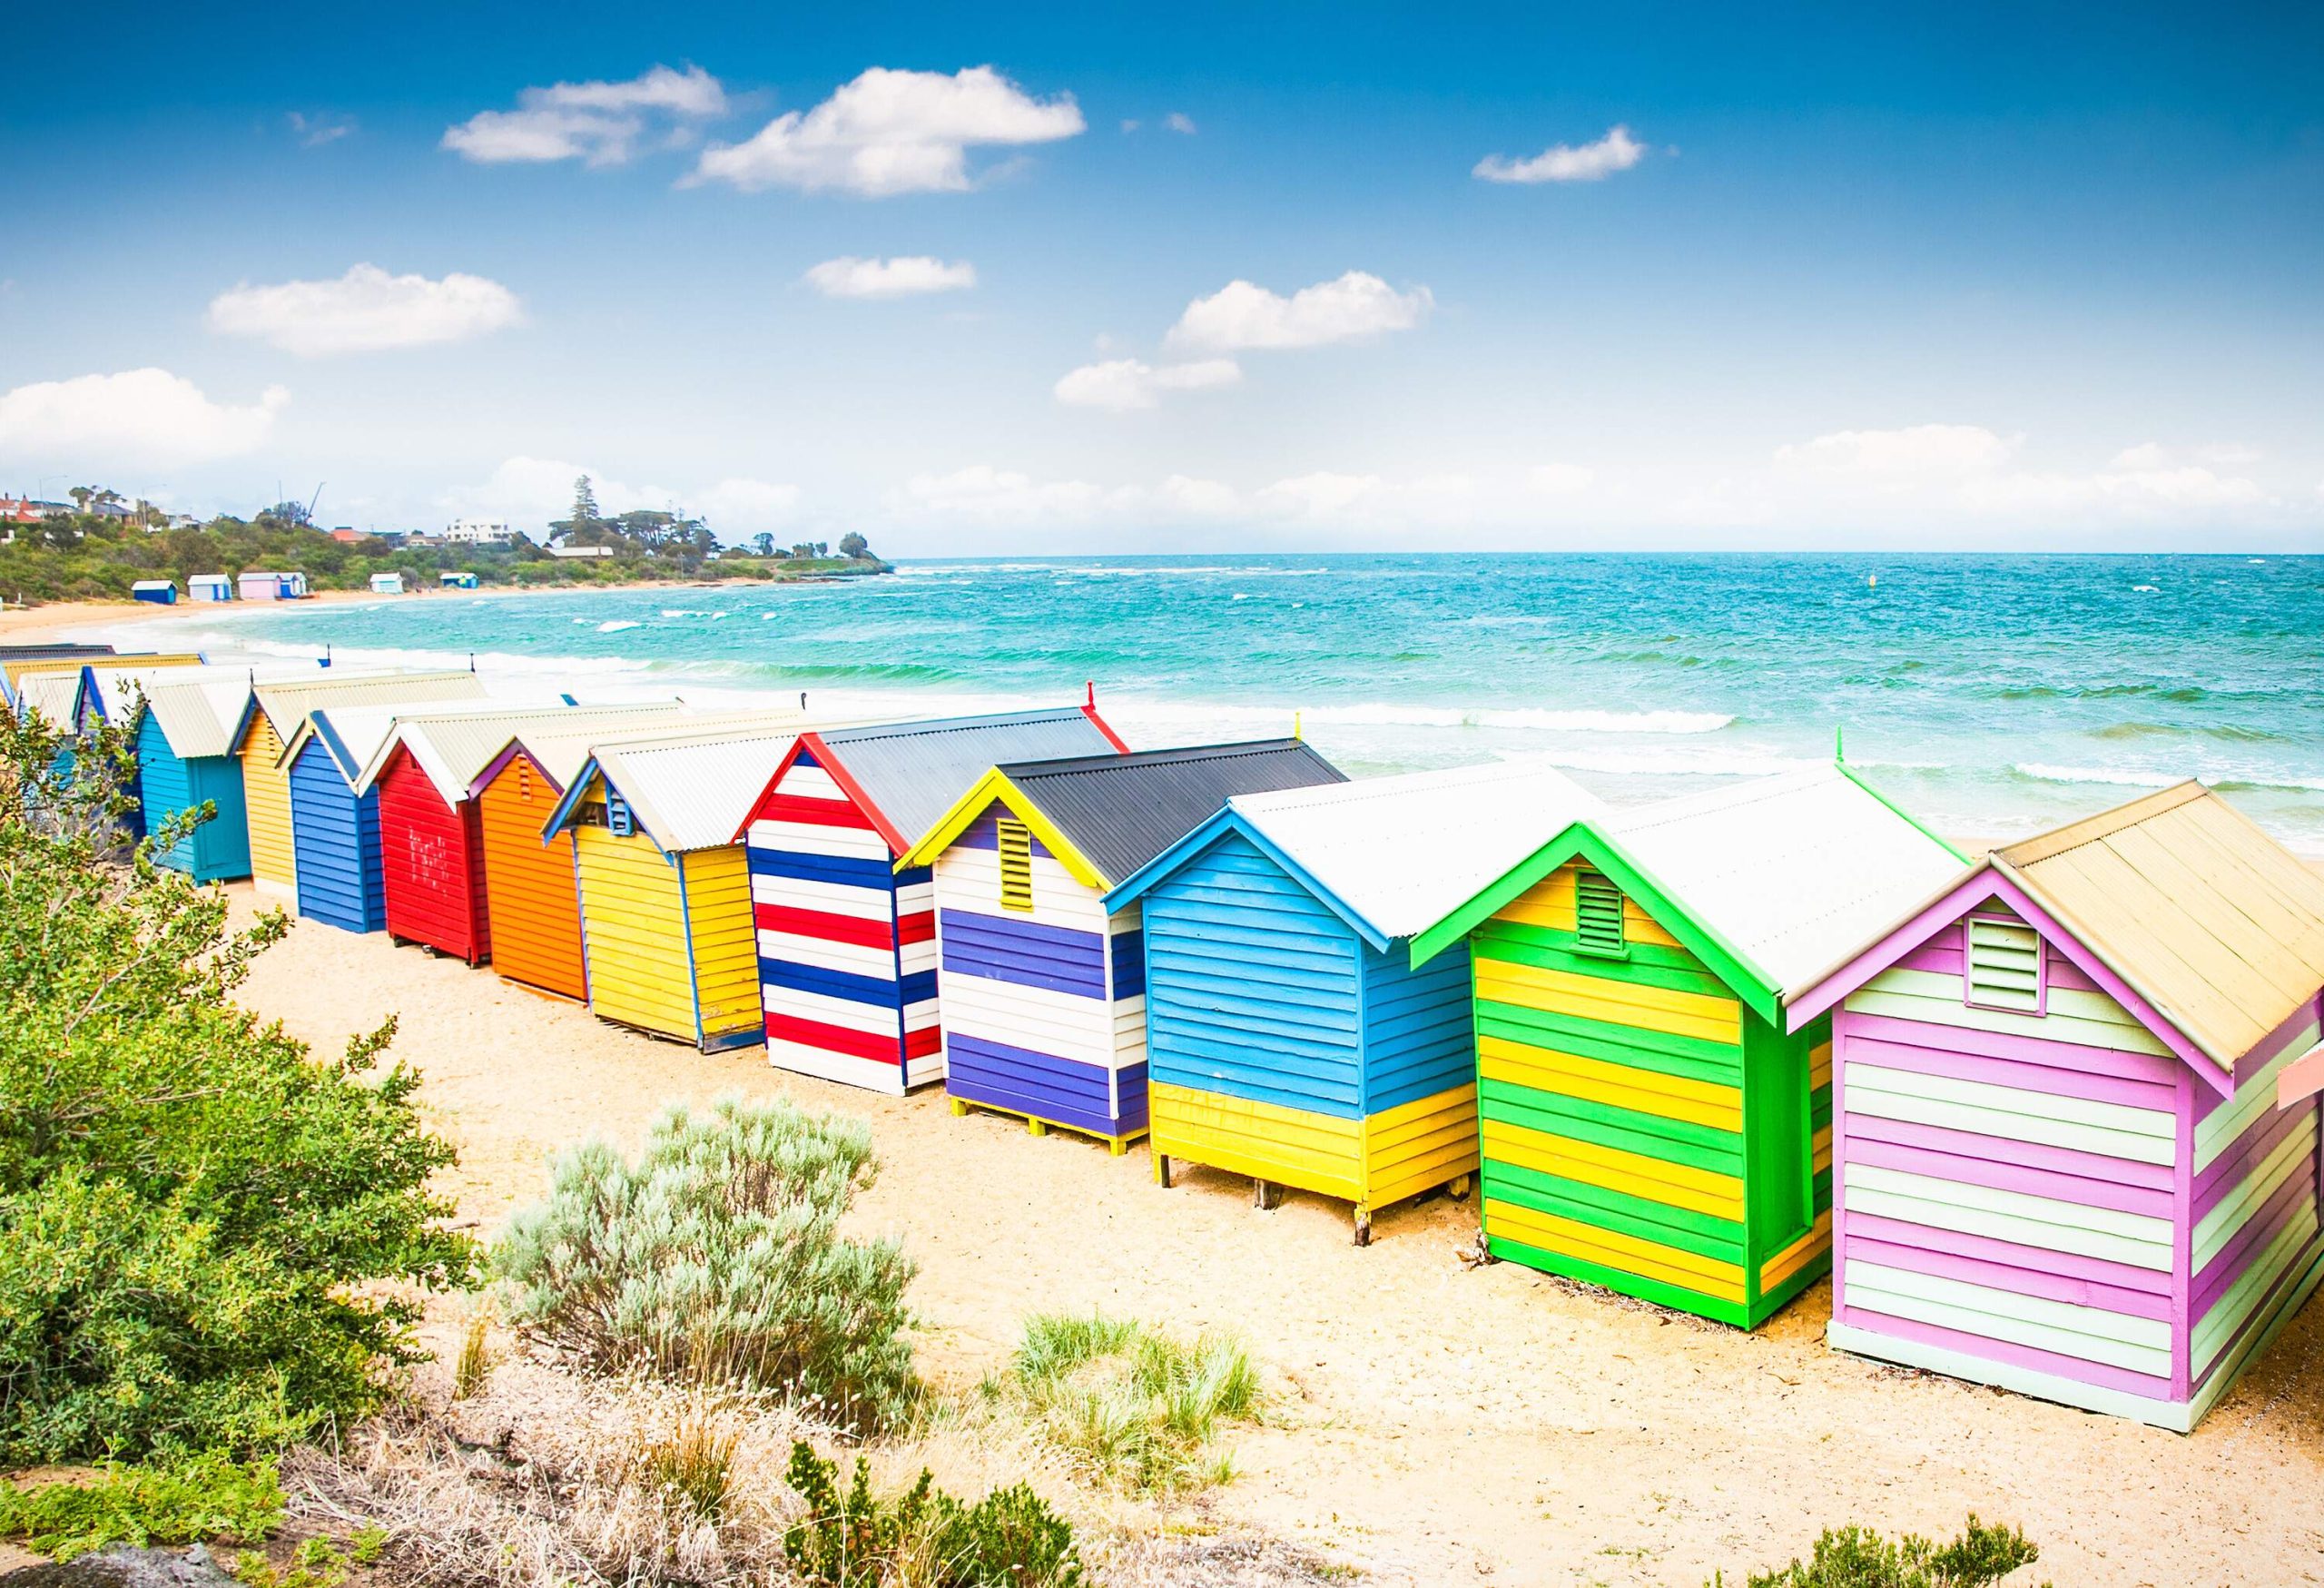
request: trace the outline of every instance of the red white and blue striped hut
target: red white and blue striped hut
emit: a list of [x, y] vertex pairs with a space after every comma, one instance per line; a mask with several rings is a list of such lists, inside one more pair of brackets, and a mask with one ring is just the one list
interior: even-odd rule
[[996, 764], [1114, 753], [1128, 748], [1097, 713], [1093, 698], [1082, 707], [834, 728], [803, 734], [752, 810], [740, 837], [747, 843], [768, 1052], [779, 1068], [897, 1095], [944, 1075], [931, 873], [925, 865], [900, 872], [894, 863], [979, 778]]
[[1283, 739], [994, 766], [898, 863], [902, 869], [933, 865], [939, 951], [944, 983], [946, 1087], [957, 1114], [975, 1105], [1024, 1117], [1036, 1135], [1055, 1125], [1106, 1140], [1117, 1154], [1148, 1128], [1143, 920], [1136, 902], [1109, 913], [1103, 896], [1218, 812], [1230, 796], [1344, 781], [1343, 774], [1302, 741]]

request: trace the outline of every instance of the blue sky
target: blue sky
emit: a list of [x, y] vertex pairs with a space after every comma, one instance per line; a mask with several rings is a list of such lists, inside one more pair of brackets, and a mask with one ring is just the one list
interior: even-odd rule
[[832, 538], [853, 527], [900, 554], [1415, 546], [2324, 548], [2324, 23], [2311, 8], [1831, 7], [1470, 8], [1452, 19], [1352, 5], [968, 8], [858, 6], [238, 8], [15, 9], [0, 32], [18, 72], [0, 115], [0, 492], [107, 482], [186, 508], [243, 509], [323, 484], [323, 520], [411, 528], [469, 512], [542, 524], [586, 469], [614, 504], [696, 509], [726, 537]]

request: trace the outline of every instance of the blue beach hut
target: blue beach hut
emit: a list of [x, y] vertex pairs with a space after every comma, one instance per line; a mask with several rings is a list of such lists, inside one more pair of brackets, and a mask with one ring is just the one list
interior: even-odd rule
[[1168, 1186], [1174, 1163], [1199, 1164], [1253, 1178], [1259, 1206], [1273, 1207], [1278, 1186], [1294, 1187], [1353, 1203], [1356, 1244], [1368, 1244], [1374, 1210], [1442, 1186], [1463, 1195], [1480, 1160], [1468, 956], [1448, 953], [1416, 971], [1409, 942], [1600, 803], [1557, 770], [1537, 763], [1511, 762], [1232, 797], [1222, 810], [1105, 896], [1108, 910], [1140, 909], [1144, 928], [1150, 1141], [1157, 1183]]

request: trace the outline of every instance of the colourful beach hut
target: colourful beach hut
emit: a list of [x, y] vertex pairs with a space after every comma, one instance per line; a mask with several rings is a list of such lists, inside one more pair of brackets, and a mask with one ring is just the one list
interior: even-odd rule
[[[353, 781], [358, 796], [377, 790], [385, 930], [399, 942], [416, 943], [478, 965], [492, 956], [492, 929], [478, 805], [470, 786], [517, 736], [532, 731], [618, 733], [631, 724], [656, 720], [670, 709], [660, 703], [581, 707], [560, 702], [529, 709], [398, 715]], [[537, 851], [539, 822], [529, 836]]]
[[901, 872], [932, 866], [943, 1004], [946, 1089], [956, 1114], [976, 1106], [1022, 1116], [1035, 1135], [1057, 1126], [1102, 1139], [1118, 1154], [1147, 1129], [1145, 962], [1138, 905], [1108, 913], [1103, 896], [1240, 794], [1344, 781], [1343, 774], [1302, 741], [1283, 739], [998, 765], [985, 773], [896, 863]]
[[1368, 1246], [1375, 1210], [1441, 1186], [1463, 1195], [1479, 1162], [1469, 955], [1461, 942], [1415, 971], [1409, 942], [1581, 817], [1600, 814], [1600, 802], [1560, 772], [1541, 764], [1513, 762], [1231, 797], [1221, 811], [1104, 897], [1109, 912], [1135, 903], [1142, 912], [1150, 1138], [1157, 1182], [1168, 1186], [1174, 1163], [1202, 1164], [1254, 1178], [1258, 1204], [1272, 1207], [1276, 1187], [1290, 1186], [1353, 1203], [1356, 1244]]
[[790, 750], [803, 725], [796, 717], [776, 716], [758, 730], [734, 728], [698, 736], [599, 746], [567, 787], [540, 836], [547, 842], [570, 832], [577, 876], [589, 1007], [608, 1021], [718, 1052], [763, 1042], [748, 868], [743, 845], [734, 839], [748, 811]]
[[895, 863], [982, 774], [997, 764], [1126, 751], [1125, 745], [1096, 714], [1094, 695], [1084, 707], [810, 731], [802, 735], [751, 810], [740, 837], [746, 839], [764, 1027], [770, 1060], [779, 1068], [898, 1095], [943, 1076], [932, 875], [925, 866], [897, 871]]
[[251, 848], [251, 877], [258, 891], [295, 897], [297, 865], [288, 766], [282, 756], [288, 742], [301, 731], [311, 710], [330, 705], [359, 705], [416, 703], [482, 697], [484, 687], [473, 673], [462, 671], [353, 675], [333, 668], [328, 677], [289, 685], [259, 684], [233, 748], [244, 782], [244, 803]]
[[1755, 1327], [1829, 1267], [1830, 1021], [1788, 1021], [1789, 993], [1872, 939], [1906, 906], [1960, 877], [1968, 862], [1837, 764], [1579, 821], [1413, 941], [1416, 968], [1467, 941], [1472, 959], [1479, 1081], [1483, 1236], [1492, 1255], [1746, 1328]]
[[[204, 657], [197, 653], [114, 654], [74, 648], [57, 655], [0, 656], [0, 681], [4, 681], [9, 705], [22, 716], [31, 708], [25, 697], [26, 686], [37, 676], [47, 675], [49, 681], [44, 691], [36, 691], [52, 725], [78, 727], [79, 685], [91, 671], [101, 672], [120, 667], [145, 669], [203, 665]], [[76, 714], [68, 719], [45, 709], [63, 705], [67, 695]], [[35, 647], [44, 652], [60, 647]]]
[[2192, 781], [2001, 849], [1797, 994], [1791, 1019], [1832, 1021], [1837, 1088], [1834, 1305], [1829, 1343], [1853, 1352], [2187, 1433], [2217, 1403], [2315, 1287], [2324, 1268], [2318, 1099], [2299, 1095], [2280, 1109], [2280, 1082], [2317, 1046], [2324, 977], [2324, 881], [2216, 794]]
[[174, 605], [178, 598], [178, 590], [173, 581], [165, 579], [133, 581], [130, 587], [132, 599], [139, 602], [166, 605]]

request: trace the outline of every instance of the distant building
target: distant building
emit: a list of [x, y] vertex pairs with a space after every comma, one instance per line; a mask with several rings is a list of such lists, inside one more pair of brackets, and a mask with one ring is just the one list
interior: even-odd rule
[[49, 516], [66, 514], [72, 511], [71, 505], [31, 498], [0, 497], [0, 523], [15, 524], [37, 524]]
[[402, 575], [398, 571], [373, 573], [369, 578], [369, 587], [373, 594], [400, 595], [405, 593], [405, 586]]
[[365, 533], [348, 527], [337, 527], [329, 531], [330, 538], [336, 541], [345, 544], [358, 543], [369, 538]]
[[196, 574], [188, 577], [187, 588], [190, 599], [195, 602], [225, 602], [236, 599], [234, 581], [225, 574]]
[[615, 554], [615, 547], [595, 545], [586, 546], [552, 545], [547, 548], [552, 557], [574, 559], [610, 557]]
[[443, 538], [448, 543], [478, 545], [509, 542], [516, 533], [507, 522], [462, 518], [456, 520], [445, 529]]

